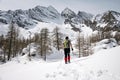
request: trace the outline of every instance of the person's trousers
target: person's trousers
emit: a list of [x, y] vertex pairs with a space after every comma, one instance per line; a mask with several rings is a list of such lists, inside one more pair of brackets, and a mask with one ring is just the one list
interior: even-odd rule
[[64, 48], [64, 52], [65, 58], [64, 57], [65, 63], [70, 62], [70, 48]]

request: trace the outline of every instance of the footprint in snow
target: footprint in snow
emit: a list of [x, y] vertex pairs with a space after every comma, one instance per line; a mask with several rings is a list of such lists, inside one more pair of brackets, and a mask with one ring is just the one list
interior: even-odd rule
[[48, 73], [45, 75], [47, 79], [48, 77], [49, 79], [50, 75]]
[[103, 70], [102, 72], [101, 70], [97, 72], [97, 76], [99, 77], [103, 74]]
[[60, 74], [62, 74], [62, 72], [57, 73]]
[[63, 76], [67, 76], [67, 74], [65, 73], [63, 73]]
[[47, 78], [51, 77], [55, 78], [57, 73], [53, 72], [55, 73], [51, 74], [48, 73], [44, 76]]

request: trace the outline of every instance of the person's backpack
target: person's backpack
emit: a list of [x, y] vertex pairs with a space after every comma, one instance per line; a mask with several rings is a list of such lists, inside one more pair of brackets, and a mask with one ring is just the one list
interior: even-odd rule
[[70, 48], [70, 40], [65, 40], [63, 44], [64, 46], [64, 48]]

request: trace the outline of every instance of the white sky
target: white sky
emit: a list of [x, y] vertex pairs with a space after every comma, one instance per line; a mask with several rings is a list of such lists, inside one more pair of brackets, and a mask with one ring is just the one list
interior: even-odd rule
[[0, 0], [0, 10], [9, 10], [9, 9], [13, 10], [18, 9], [25, 9], [23, 10], [27, 9], [32, 8], [38, 5], [44, 6], [48, 6], [51, 5], [55, 8], [60, 12], [65, 8], [67, 7], [71, 9], [77, 13], [79, 11], [83, 11], [88, 12], [94, 14], [96, 14], [104, 12], [108, 10], [112, 10], [120, 12], [120, 0]]

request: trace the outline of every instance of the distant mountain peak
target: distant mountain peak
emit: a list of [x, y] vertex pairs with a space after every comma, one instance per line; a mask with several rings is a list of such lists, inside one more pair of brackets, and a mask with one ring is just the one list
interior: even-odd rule
[[104, 22], [105, 23], [109, 22], [114, 21], [120, 20], [120, 13], [112, 10], [110, 10], [105, 12], [101, 14], [100, 14], [95, 17], [95, 21], [102, 23]]
[[70, 12], [74, 12], [72, 10], [67, 7], [62, 11]]
[[120, 14], [120, 13], [113, 10], [109, 10], [104, 13], [110, 13], [115, 14], [113, 13], [117, 14]]
[[78, 16], [80, 18], [84, 19], [85, 20], [89, 20], [94, 16], [92, 14], [84, 12], [85, 11], [78, 11], [77, 17]]
[[62, 11], [61, 15], [65, 17], [66, 18], [70, 18], [70, 19], [76, 16], [75, 12], [68, 8], [66, 8]]
[[93, 22], [94, 22], [98, 25], [95, 25], [95, 27], [107, 29], [105, 30], [115, 30], [120, 31], [120, 13], [112, 10], [108, 10], [110, 11], [107, 11], [101, 14], [97, 15], [96, 16]]

